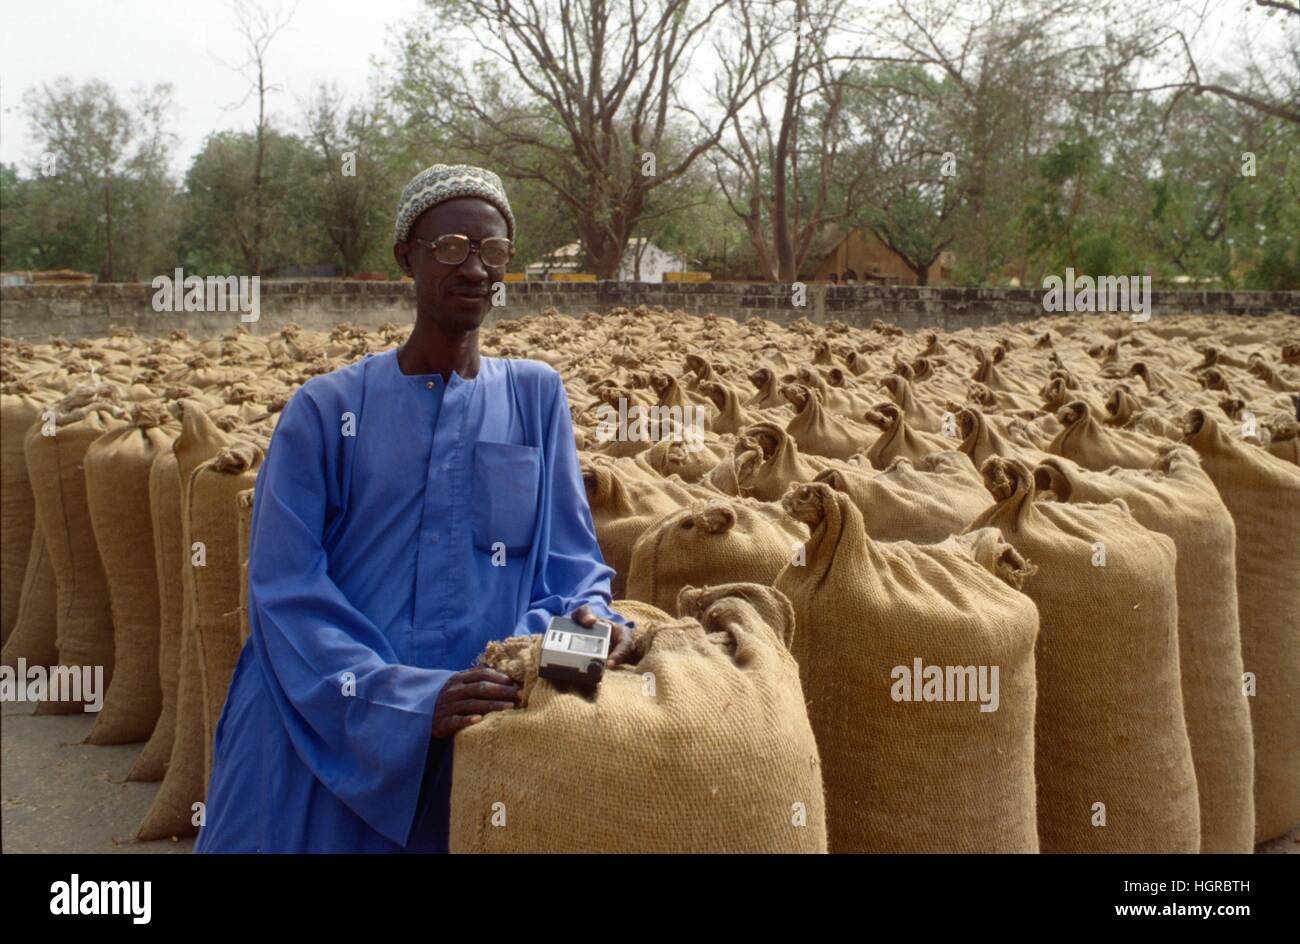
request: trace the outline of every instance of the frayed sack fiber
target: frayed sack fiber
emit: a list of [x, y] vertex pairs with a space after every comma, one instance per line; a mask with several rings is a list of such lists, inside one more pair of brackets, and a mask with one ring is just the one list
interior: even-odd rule
[[972, 523], [971, 530], [993, 526], [1038, 570], [1022, 588], [1038, 607], [1036, 759], [1039, 841], [1043, 852], [1197, 852], [1200, 844], [1198, 794], [1183, 706], [1178, 645], [1175, 544], [1169, 537], [1143, 528], [1123, 503], [1068, 504], [1040, 499], [1030, 469], [1019, 461], [993, 458], [982, 469], [996, 503]]
[[607, 674], [594, 697], [557, 687], [536, 675], [538, 637], [516, 637], [489, 646], [481, 661], [511, 676], [523, 685], [524, 703], [519, 709], [493, 713], [456, 736], [451, 802], [451, 852], [826, 852], [826, 821], [817, 748], [804, 706], [797, 668], [786, 647], [795, 625], [788, 600], [769, 588], [736, 583], [702, 590], [684, 589], [676, 608], [687, 617], [669, 622], [648, 621], [637, 626], [638, 658], [633, 665]]
[[821, 483], [793, 487], [783, 503], [790, 514], [810, 527], [805, 563], [786, 566], [774, 585], [793, 602], [798, 628], [793, 646], [824, 766], [832, 852], [1037, 852], [1034, 779], [1034, 646], [1038, 618], [1031, 600], [1014, 588], [1030, 572], [1024, 561], [990, 529], [933, 545], [879, 542], [867, 535], [862, 515], [847, 496]]

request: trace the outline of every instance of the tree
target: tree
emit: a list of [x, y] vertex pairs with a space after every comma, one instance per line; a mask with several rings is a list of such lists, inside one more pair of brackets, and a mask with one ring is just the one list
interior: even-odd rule
[[253, 275], [261, 276], [263, 264], [263, 236], [265, 231], [264, 188], [264, 166], [269, 125], [266, 107], [268, 95], [280, 87], [268, 84], [266, 71], [268, 50], [273, 41], [292, 19], [295, 7], [286, 13], [279, 8], [269, 11], [247, 0], [236, 0], [234, 7], [236, 29], [247, 49], [247, 58], [236, 70], [248, 81], [249, 88], [244, 99], [233, 107], [241, 107], [253, 94], [257, 96], [258, 107], [251, 181], [252, 210], [247, 229], [239, 237], [246, 264]]
[[[652, 210], [650, 194], [679, 178], [718, 140], [727, 124], [752, 93], [750, 78], [763, 50], [715, 47], [717, 74], [713, 94], [717, 115], [703, 118], [682, 102], [681, 86], [694, 56], [730, 4], [725, 0], [713, 0], [702, 8], [685, 0], [640, 0], [627, 4], [602, 0], [543, 0], [521, 4], [505, 0], [426, 0], [437, 21], [412, 26], [404, 36], [401, 77], [393, 93], [411, 121], [433, 125], [470, 154], [514, 180], [538, 182], [569, 210], [590, 267], [600, 278], [615, 278], [629, 237]], [[673, 118], [694, 116], [698, 125], [679, 152], [673, 149]], [[457, 53], [467, 47], [485, 55], [468, 69], [459, 65]]]
[[[798, 0], [762, 5], [745, 0], [737, 5], [744, 46], [768, 51], [760, 69], [752, 72], [754, 114], [732, 116], [730, 137], [721, 140], [714, 150], [713, 164], [719, 188], [736, 217], [742, 221], [766, 278], [787, 283], [796, 279], [816, 239], [827, 224], [847, 217], [857, 200], [866, 170], [860, 166], [845, 173], [841, 157], [844, 135], [842, 116], [847, 71], [862, 52], [855, 50], [836, 52], [831, 44], [846, 22], [845, 0]], [[837, 174], [843, 179], [841, 188], [832, 188]]]
[[[172, 186], [167, 170], [167, 152], [173, 137], [167, 127], [171, 109], [171, 86], [163, 84], [139, 91], [130, 107], [123, 105], [114, 91], [105, 83], [97, 79], [78, 85], [65, 78], [30, 89], [23, 100], [37, 146], [45, 153], [39, 167], [34, 168], [31, 205], [59, 206], [59, 215], [65, 224], [94, 235], [85, 240], [93, 249], [89, 254], [102, 281], [113, 281], [121, 275], [142, 275], [145, 253], [138, 251], [140, 242], [151, 237], [150, 227], [160, 224]], [[130, 258], [122, 259], [124, 244]]]

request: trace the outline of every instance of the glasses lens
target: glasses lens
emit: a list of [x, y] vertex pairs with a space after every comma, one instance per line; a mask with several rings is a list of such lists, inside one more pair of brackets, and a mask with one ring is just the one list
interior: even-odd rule
[[450, 235], [439, 238], [435, 244], [434, 254], [438, 262], [450, 265], [458, 265], [464, 262], [469, 252], [469, 240], [465, 237], [457, 235]]
[[479, 253], [485, 266], [497, 267], [506, 265], [509, 261], [512, 247], [510, 240], [496, 237], [484, 240], [480, 245]]

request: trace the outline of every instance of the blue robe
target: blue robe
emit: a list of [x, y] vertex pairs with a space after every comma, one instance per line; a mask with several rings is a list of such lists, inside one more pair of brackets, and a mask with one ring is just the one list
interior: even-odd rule
[[602, 562], [582, 481], [565, 390], [557, 372], [541, 362], [482, 357], [478, 377], [402, 374], [392, 349], [306, 382], [285, 406], [257, 480], [248, 567], [250, 637], [241, 652], [215, 736], [214, 762], [197, 852], [363, 852], [446, 851], [452, 739], [431, 738], [434, 703], [449, 676], [471, 666], [488, 641], [543, 632], [551, 617], [587, 604], [598, 617], [629, 623], [609, 609], [611, 569]]

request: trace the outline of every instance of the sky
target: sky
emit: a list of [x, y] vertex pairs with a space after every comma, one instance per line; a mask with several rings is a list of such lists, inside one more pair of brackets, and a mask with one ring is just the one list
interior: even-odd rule
[[[38, 158], [22, 105], [25, 90], [65, 75], [78, 82], [98, 77], [108, 82], [126, 103], [131, 88], [163, 82], [173, 83], [173, 127], [178, 139], [171, 165], [179, 177], [212, 131], [252, 128], [256, 121], [256, 97], [235, 109], [248, 90], [244, 78], [223, 63], [237, 66], [246, 59], [229, 2], [215, 0], [0, 0], [0, 161], [26, 167]], [[374, 58], [384, 56], [395, 26], [421, 10], [421, 0], [299, 0], [293, 20], [274, 42], [268, 54], [268, 76], [284, 88], [270, 98], [271, 114], [280, 126], [295, 125], [304, 102], [318, 80], [333, 81], [350, 100], [366, 92]]]

